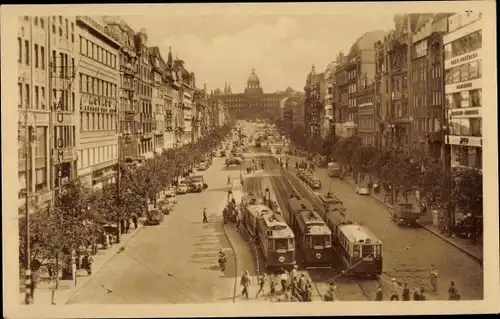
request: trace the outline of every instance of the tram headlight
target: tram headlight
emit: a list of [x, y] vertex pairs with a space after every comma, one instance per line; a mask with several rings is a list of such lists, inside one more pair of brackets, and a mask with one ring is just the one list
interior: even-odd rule
[[281, 264], [282, 263], [285, 261], [285, 257], [281, 256], [278, 258], [278, 260]]
[[316, 255], [315, 255], [317, 259], [320, 259], [322, 257], [321, 253], [316, 253]]

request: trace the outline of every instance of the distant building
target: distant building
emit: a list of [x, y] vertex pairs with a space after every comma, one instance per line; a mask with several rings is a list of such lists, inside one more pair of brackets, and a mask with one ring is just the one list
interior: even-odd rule
[[222, 93], [220, 89], [214, 90], [214, 95], [224, 103], [228, 107], [229, 115], [232, 119], [251, 119], [264, 118], [273, 119], [279, 117], [280, 111], [280, 101], [287, 96], [286, 92], [265, 93], [260, 85], [260, 81], [253, 68], [252, 73], [248, 79], [244, 93], [239, 93], [233, 94], [230, 85], [225, 87]]

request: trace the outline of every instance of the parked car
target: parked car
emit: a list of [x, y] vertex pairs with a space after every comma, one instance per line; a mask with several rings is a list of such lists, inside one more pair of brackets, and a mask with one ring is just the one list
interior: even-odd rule
[[176, 194], [186, 194], [188, 191], [188, 186], [185, 181], [180, 181], [177, 186], [176, 189]]
[[225, 157], [226, 155], [226, 154], [225, 150], [221, 150], [220, 153], [220, 157]]
[[149, 225], [158, 225], [162, 223], [164, 219], [164, 215], [159, 209], [153, 208], [148, 210], [146, 223]]
[[360, 195], [368, 195], [370, 194], [368, 186], [365, 184], [360, 185], [356, 186], [356, 193]]
[[312, 189], [320, 189], [321, 187], [321, 182], [317, 177], [313, 177], [310, 182], [310, 184], [309, 184]]
[[161, 200], [157, 202], [158, 209], [162, 211], [163, 214], [168, 215], [173, 211], [173, 205], [169, 200], [165, 198], [166, 199]]
[[208, 168], [207, 167], [206, 163], [202, 162], [198, 164], [197, 169], [199, 171], [204, 171]]
[[175, 205], [177, 202], [177, 200], [175, 192], [176, 191], [170, 190], [165, 193], [165, 199], [167, 199], [171, 204]]

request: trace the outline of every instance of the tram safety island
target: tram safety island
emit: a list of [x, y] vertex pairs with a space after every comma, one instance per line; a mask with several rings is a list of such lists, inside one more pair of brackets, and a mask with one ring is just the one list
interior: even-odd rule
[[296, 263], [295, 256], [295, 243], [294, 234], [280, 214], [275, 213], [268, 207], [262, 204], [254, 204], [258, 201], [254, 198], [247, 201], [243, 211], [243, 225], [248, 232], [259, 244], [258, 246], [262, 252], [265, 260], [265, 268], [285, 268], [290, 269]]

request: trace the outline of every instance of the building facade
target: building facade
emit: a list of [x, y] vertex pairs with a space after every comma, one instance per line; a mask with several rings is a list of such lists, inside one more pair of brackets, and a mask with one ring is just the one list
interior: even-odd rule
[[315, 66], [313, 65], [311, 70], [306, 79], [306, 83], [304, 89], [305, 96], [304, 97], [304, 124], [306, 135], [319, 141], [321, 135], [322, 119], [324, 115], [324, 109], [325, 85], [324, 73], [316, 73]]
[[232, 93], [230, 86], [225, 88], [224, 92], [220, 92], [220, 90], [215, 90], [214, 95], [216, 96], [228, 107], [230, 116], [235, 119], [252, 119], [263, 118], [273, 119], [279, 117], [280, 107], [280, 101], [286, 96], [286, 92], [264, 93], [258, 77], [253, 68], [252, 72], [247, 81], [247, 85], [243, 93]]
[[358, 135], [361, 139], [362, 144], [365, 145], [376, 146], [377, 126], [374, 101], [374, 81], [366, 79], [357, 89], [356, 99], [357, 117], [357, 131]]
[[323, 138], [334, 132], [334, 125], [335, 121], [334, 117], [335, 103], [335, 74], [336, 62], [332, 62], [326, 67], [324, 80], [325, 82], [325, 88], [324, 109], [323, 134]]
[[119, 70], [119, 50], [121, 45], [109, 35], [104, 23], [88, 16], [77, 16], [76, 21], [78, 32], [80, 60], [77, 74], [80, 87], [80, 97], [79, 112], [80, 118], [78, 146], [78, 175], [81, 181], [89, 186], [100, 187], [104, 181], [113, 181], [116, 174], [116, 167], [118, 156], [118, 98]]
[[167, 128], [167, 102], [173, 98], [167, 94], [167, 89], [168, 83], [166, 80], [167, 67], [161, 56], [159, 48], [155, 46], [148, 49], [149, 53], [150, 62], [152, 69], [152, 94], [153, 116], [153, 148], [157, 153], [161, 153], [165, 147], [165, 135]]
[[482, 169], [482, 37], [483, 20], [480, 12], [466, 12], [452, 15], [448, 17], [449, 32], [443, 38], [445, 53], [444, 67], [445, 71], [445, 85], [447, 117], [450, 131], [445, 142], [450, 145], [452, 165]]

